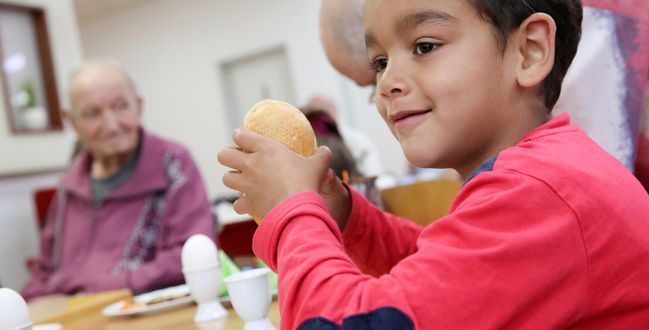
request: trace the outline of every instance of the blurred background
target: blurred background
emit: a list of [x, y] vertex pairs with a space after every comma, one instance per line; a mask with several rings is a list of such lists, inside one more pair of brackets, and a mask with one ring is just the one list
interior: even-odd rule
[[[451, 174], [450, 194], [442, 199], [438, 190], [417, 185], [416, 180], [449, 177], [448, 173], [436, 170], [420, 171], [409, 166], [398, 143], [392, 136], [371, 102], [372, 87], [362, 87], [336, 71], [327, 59], [320, 39], [319, 12], [321, 0], [0, 0], [0, 59], [3, 65], [0, 94], [0, 285], [19, 290], [30, 277], [24, 260], [38, 254], [38, 230], [34, 191], [54, 187], [70, 162], [76, 139], [73, 129], [59, 119], [59, 111], [68, 107], [68, 80], [72, 71], [88, 60], [109, 58], [120, 61], [133, 78], [144, 101], [143, 126], [153, 133], [180, 143], [189, 149], [200, 170], [211, 201], [218, 201], [234, 193], [223, 186], [221, 177], [228, 170], [215, 161], [218, 151], [231, 144], [231, 132], [243, 122], [244, 113], [256, 102], [265, 98], [281, 99], [300, 107], [313, 106], [314, 95], [326, 96], [327, 101], [317, 106], [336, 106], [335, 121], [362, 132], [377, 146], [381, 173], [367, 173], [394, 179], [379, 186], [415, 184], [410, 196], [400, 190], [392, 190], [393, 205], [430, 208], [431, 204], [419, 202], [414, 196], [440, 203], [439, 209], [446, 210], [461, 182]], [[649, 69], [649, 15], [636, 7], [646, 2], [628, 0], [619, 2], [590, 0], [583, 3], [595, 7], [585, 9], [583, 37], [576, 60], [566, 78], [563, 91], [554, 114], [572, 110], [571, 120], [584, 128], [592, 138], [630, 169], [649, 187], [649, 87], [646, 83]], [[32, 81], [24, 77], [44, 77]], [[366, 195], [373, 195], [369, 187]]]
[[[321, 1], [285, 0], [20, 0], [3, 1], [3, 3], [44, 9], [58, 98], [62, 108], [68, 107], [67, 88], [70, 72], [86, 60], [100, 58], [113, 58], [119, 60], [133, 77], [144, 100], [143, 126], [155, 133], [183, 144], [189, 149], [198, 165], [211, 199], [229, 193], [221, 182], [221, 176], [227, 170], [217, 163], [216, 155], [219, 150], [231, 144], [230, 133], [242, 123], [243, 113], [258, 100], [264, 98], [282, 99], [299, 106], [306, 103], [313, 94], [329, 95], [337, 105], [339, 120], [364, 131], [379, 146], [383, 169], [397, 176], [407, 173], [408, 167], [399, 147], [369, 101], [371, 87], [362, 87], [335, 71], [326, 58], [320, 39], [318, 27], [318, 13]], [[28, 278], [28, 272], [24, 264], [25, 257], [37, 255], [38, 247], [36, 217], [32, 194], [36, 188], [54, 186], [69, 162], [75, 139], [74, 131], [64, 123], [64, 130], [45, 130], [32, 133], [12, 133], [4, 102], [0, 102], [0, 191], [0, 283], [18, 291]]]

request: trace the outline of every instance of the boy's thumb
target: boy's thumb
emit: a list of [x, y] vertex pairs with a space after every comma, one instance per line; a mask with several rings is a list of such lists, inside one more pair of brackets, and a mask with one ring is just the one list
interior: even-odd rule
[[315, 157], [319, 162], [324, 164], [328, 168], [330, 167], [332, 160], [332, 155], [330, 149], [326, 146], [321, 146], [317, 148], [315, 154], [311, 157]]

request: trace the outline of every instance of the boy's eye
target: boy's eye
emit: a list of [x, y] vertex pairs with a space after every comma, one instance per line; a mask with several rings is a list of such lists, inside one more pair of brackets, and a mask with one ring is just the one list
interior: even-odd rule
[[388, 59], [386, 58], [379, 58], [371, 62], [370, 66], [372, 70], [376, 73], [378, 73], [382, 71], [386, 68], [388, 63]]
[[441, 45], [431, 42], [419, 42], [415, 44], [415, 53], [419, 55], [422, 55], [428, 53], [436, 49]]

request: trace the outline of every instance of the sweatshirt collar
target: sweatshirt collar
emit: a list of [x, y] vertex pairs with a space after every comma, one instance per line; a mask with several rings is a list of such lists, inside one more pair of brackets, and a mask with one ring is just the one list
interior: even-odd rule
[[[566, 112], [551, 119], [545, 123], [535, 128], [529, 132], [514, 145], [519, 145], [542, 137], [552, 135], [557, 133], [576, 130], [577, 128], [570, 124], [570, 117]], [[472, 171], [467, 177], [464, 182], [464, 186], [472, 179], [479, 174], [483, 172], [487, 172], [492, 170], [499, 155], [497, 155], [487, 160]]]
[[576, 130], [578, 128], [570, 123], [570, 116], [566, 113], [562, 113], [551, 119], [545, 123], [535, 128], [529, 132], [522, 138], [516, 143], [516, 145], [543, 137], [563, 132], [572, 131]]
[[[165, 189], [168, 180], [166, 176], [164, 162], [164, 145], [156, 138], [140, 127], [140, 147], [137, 164], [129, 180], [113, 191], [106, 199], [116, 198], [131, 197], [156, 191]], [[65, 189], [87, 200], [91, 200], [91, 182], [90, 171], [92, 160], [92, 156], [85, 148], [75, 159], [73, 163], [62, 179], [62, 184]]]

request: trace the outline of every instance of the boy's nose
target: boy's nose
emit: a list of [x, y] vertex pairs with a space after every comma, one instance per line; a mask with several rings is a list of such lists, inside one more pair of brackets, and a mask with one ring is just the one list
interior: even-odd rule
[[381, 90], [384, 97], [390, 99], [405, 95], [408, 93], [409, 89], [405, 81], [398, 81], [389, 84], [385, 84], [389, 86], [387, 86]]
[[405, 95], [409, 92], [408, 82], [406, 76], [403, 71], [395, 70], [394, 67], [387, 67], [384, 73], [379, 79], [377, 87], [382, 96], [389, 99]]

